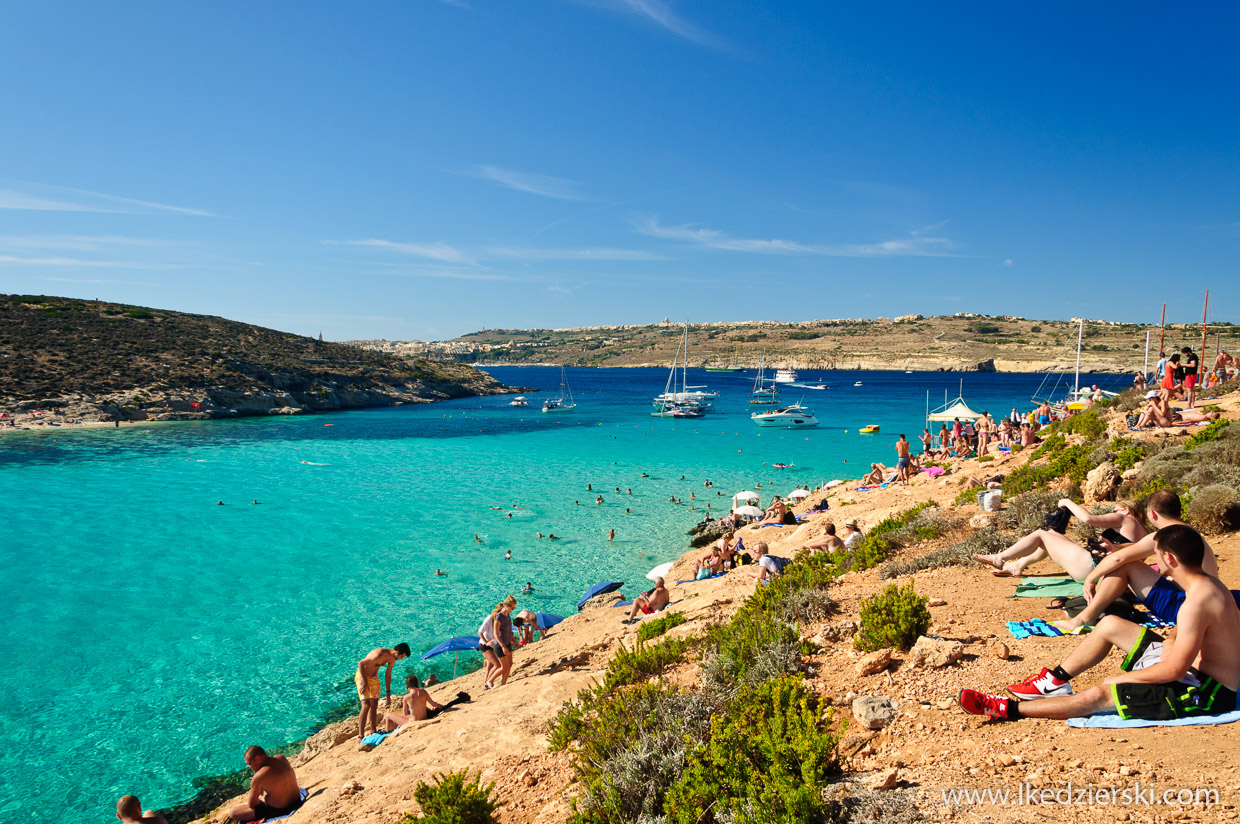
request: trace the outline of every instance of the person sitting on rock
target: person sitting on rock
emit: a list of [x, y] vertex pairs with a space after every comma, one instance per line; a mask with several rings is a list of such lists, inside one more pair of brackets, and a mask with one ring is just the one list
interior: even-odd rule
[[665, 608], [670, 602], [670, 594], [662, 577], [655, 577], [655, 587], [651, 590], [639, 594], [634, 600], [628, 618], [625, 623], [635, 622], [639, 611], [647, 615], [655, 613]]
[[228, 814], [234, 821], [241, 822], [280, 817], [290, 814], [300, 808], [303, 802], [294, 769], [284, 755], [269, 756], [261, 746], [251, 746], [245, 752], [244, 761], [254, 773], [250, 786], [250, 792], [246, 803], [233, 808]]
[[116, 817], [125, 824], [168, 824], [165, 818], [150, 810], [143, 810], [137, 796], [127, 795], [118, 800], [116, 811]]

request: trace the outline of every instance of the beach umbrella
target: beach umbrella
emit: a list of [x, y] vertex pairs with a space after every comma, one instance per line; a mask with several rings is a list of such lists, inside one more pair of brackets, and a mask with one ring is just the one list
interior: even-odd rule
[[810, 492], [803, 489], [796, 489], [790, 493], [787, 497], [799, 500], [810, 496]]
[[660, 577], [665, 577], [670, 571], [674, 562], [666, 562], [655, 567], [646, 574], [646, 578], [652, 580], [652, 581]]
[[744, 516], [755, 517], [759, 517], [765, 514], [763, 510], [755, 506], [742, 506], [733, 510], [733, 513]]
[[757, 493], [752, 491], [742, 491], [737, 493], [733, 497], [737, 500], [759, 500], [761, 496]]
[[598, 595], [608, 593], [617, 590], [623, 586], [623, 582], [600, 582], [589, 589], [581, 598], [577, 606], [578, 611], [581, 611], [586, 601]]
[[535, 614], [535, 622], [540, 629], [544, 632], [564, 620], [562, 616], [549, 613], [540, 612]]
[[457, 674], [457, 666], [459, 662], [459, 651], [477, 651], [479, 640], [477, 636], [456, 636], [438, 644], [422, 655], [420, 660], [424, 661], [446, 652], [455, 652], [453, 679]]

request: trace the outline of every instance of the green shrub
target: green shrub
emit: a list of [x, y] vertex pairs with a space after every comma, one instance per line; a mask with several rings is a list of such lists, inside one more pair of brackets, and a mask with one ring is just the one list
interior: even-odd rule
[[1223, 434], [1230, 422], [1226, 419], [1219, 419], [1198, 430], [1184, 443], [1184, 448], [1188, 450], [1192, 450], [1206, 443], [1219, 439]]
[[1066, 477], [1079, 484], [1094, 465], [1090, 462], [1090, 455], [1093, 450], [1089, 444], [1081, 444], [1067, 447], [1053, 454], [1051, 460], [1044, 464], [1036, 464], [1033, 460], [1012, 471], [1002, 482], [1002, 488], [1007, 498], [1021, 493], [1044, 488], [1051, 482]]
[[650, 678], [662, 674], [670, 666], [681, 661], [692, 642], [691, 638], [670, 639], [648, 646], [640, 642], [631, 650], [621, 645], [610, 662], [603, 683], [600, 688], [600, 693], [606, 695], [614, 692], [621, 687], [646, 681]]
[[709, 740], [695, 748], [679, 781], [667, 795], [668, 824], [708, 824], [749, 821], [792, 823], [828, 820], [830, 807], [822, 794], [829, 778], [840, 771], [836, 750], [838, 738], [830, 729], [832, 711], [824, 719], [815, 696], [799, 678], [786, 678], [743, 687], [728, 711], [712, 718]]
[[883, 520], [868, 531], [854, 549], [848, 554], [847, 564], [850, 569], [863, 570], [871, 568], [886, 560], [892, 551], [904, 544], [909, 536], [896, 536], [922, 512], [934, 506], [933, 502], [927, 501]]
[[156, 317], [150, 311], [142, 308], [136, 308], [128, 310], [127, 314], [128, 317], [136, 319], [150, 319]]
[[1035, 448], [1031, 460], [1036, 460], [1043, 457], [1053, 456], [1069, 446], [1066, 439], [1062, 434], [1054, 433], [1043, 439], [1041, 444]]
[[862, 602], [860, 614], [860, 629], [853, 643], [860, 649], [872, 651], [889, 647], [907, 649], [930, 628], [931, 618], [926, 599], [915, 592], [912, 580], [902, 588], [891, 584], [881, 592]]
[[1013, 443], [1011, 446], [1011, 454], [1018, 454], [1023, 451], [1024, 447], [1021, 443]]
[[1185, 508], [1185, 519], [1202, 532], [1208, 534], [1219, 534], [1240, 529], [1240, 492], [1231, 487], [1222, 485], [1212, 485], [1199, 490], [1191, 498]]
[[1114, 462], [1116, 467], [1121, 473], [1131, 468], [1143, 459], [1145, 453], [1143, 448], [1139, 445], [1123, 448], [1115, 457]]
[[880, 571], [880, 578], [886, 580], [913, 574], [924, 570], [952, 566], [975, 566], [976, 562], [971, 558], [975, 554], [994, 554], [1006, 548], [1009, 542], [1006, 536], [989, 529], [975, 531], [963, 540], [916, 558], [886, 564]]
[[967, 486], [961, 489], [954, 500], [954, 504], [956, 507], [977, 503], [977, 494], [984, 490], [979, 487]]
[[638, 630], [637, 639], [639, 643], [664, 634], [670, 629], [683, 624], [687, 621], [683, 613], [677, 612], [643, 622]]
[[983, 463], [990, 462], [994, 461], [994, 457], [990, 455], [982, 455], [977, 458], [978, 464]]
[[408, 814], [400, 820], [400, 824], [494, 824], [496, 809], [506, 802], [494, 802], [490, 797], [494, 787], [493, 783], [482, 786], [480, 782], [480, 772], [472, 781], [468, 780], [468, 770], [434, 775], [435, 784], [419, 782], [414, 792], [414, 796], [423, 813], [421, 818]]

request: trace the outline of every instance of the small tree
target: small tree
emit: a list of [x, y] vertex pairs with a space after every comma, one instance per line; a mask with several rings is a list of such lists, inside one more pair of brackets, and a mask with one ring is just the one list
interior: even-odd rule
[[929, 629], [931, 618], [926, 599], [916, 593], [911, 580], [903, 587], [892, 584], [879, 593], [862, 602], [860, 617], [861, 627], [854, 641], [855, 646], [862, 650], [871, 651], [891, 647], [907, 650]]

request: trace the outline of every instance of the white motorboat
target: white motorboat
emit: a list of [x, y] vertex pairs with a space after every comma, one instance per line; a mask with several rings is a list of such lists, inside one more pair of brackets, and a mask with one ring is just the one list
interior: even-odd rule
[[795, 369], [780, 369], [775, 372], [774, 383], [782, 383], [786, 384], [795, 383], [798, 378]]
[[510, 401], [509, 406], [514, 407], [527, 407], [528, 403], [527, 399], [523, 396], [517, 396]]
[[571, 389], [569, 388], [564, 367], [562, 365], [561, 370], [561, 390], [559, 399], [550, 398], [543, 402], [542, 409], [542, 413], [554, 413], [569, 412], [575, 409], [576, 405], [571, 394]]
[[765, 412], [758, 412], [751, 414], [751, 420], [760, 426], [767, 427], [800, 428], [806, 428], [818, 426], [819, 422], [812, 410], [799, 404], [793, 405]]
[[864, 384], [860, 381], [858, 381], [853, 384], [856, 387], [862, 386]]

